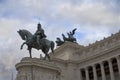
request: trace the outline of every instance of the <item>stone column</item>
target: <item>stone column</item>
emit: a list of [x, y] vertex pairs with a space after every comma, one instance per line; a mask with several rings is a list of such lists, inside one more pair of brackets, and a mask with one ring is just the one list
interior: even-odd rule
[[85, 68], [86, 80], [89, 80], [89, 76], [88, 67]]
[[118, 67], [119, 75], [120, 78], [120, 57], [118, 55], [116, 58]]
[[104, 69], [103, 62], [100, 62], [100, 66], [101, 70], [102, 80], [106, 80], [106, 77]]
[[91, 66], [93, 67], [93, 72], [94, 80], [97, 80], [97, 74], [96, 69], [96, 65]]
[[80, 80], [83, 80], [82, 73], [82, 69], [80, 69]]
[[114, 73], [112, 65], [112, 61], [110, 59], [108, 60], [110, 73], [111, 80], [115, 80], [114, 75]]

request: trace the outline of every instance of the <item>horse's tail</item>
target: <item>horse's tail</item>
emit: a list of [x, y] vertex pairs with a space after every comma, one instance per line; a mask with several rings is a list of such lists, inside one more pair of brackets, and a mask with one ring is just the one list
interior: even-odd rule
[[51, 41], [51, 50], [53, 54], [54, 52], [54, 47], [55, 45], [53, 41]]

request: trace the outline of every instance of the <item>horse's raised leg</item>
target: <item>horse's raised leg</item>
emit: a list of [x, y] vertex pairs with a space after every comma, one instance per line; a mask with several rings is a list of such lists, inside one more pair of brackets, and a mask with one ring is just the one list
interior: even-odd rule
[[31, 49], [33, 48], [28, 48], [30, 56], [30, 58], [32, 58]]
[[21, 48], [22, 50], [25, 43], [26, 45], [26, 42], [24, 42], [21, 46], [20, 50]]

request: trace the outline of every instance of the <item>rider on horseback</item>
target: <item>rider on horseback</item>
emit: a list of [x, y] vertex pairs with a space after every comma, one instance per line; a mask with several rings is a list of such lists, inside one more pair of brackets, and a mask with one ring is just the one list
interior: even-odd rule
[[54, 53], [54, 42], [53, 41], [49, 41], [49, 40], [44, 37], [46, 37], [44, 33], [44, 30], [42, 29], [40, 24], [38, 24], [38, 29], [34, 35], [27, 30], [24, 29], [17, 31], [22, 39], [23, 40], [25, 40], [25, 43], [24, 41], [22, 45], [21, 46], [21, 50], [23, 48], [24, 44], [26, 44], [28, 48], [30, 56], [31, 59], [32, 57], [32, 51], [31, 53], [32, 48], [34, 48], [38, 50], [41, 50], [45, 55], [45, 60], [47, 57], [50, 61], [50, 57], [48, 53], [51, 48], [52, 53]]
[[46, 34], [45, 36], [44, 31], [41, 27], [41, 25], [42, 24], [38, 23], [37, 30], [35, 33], [36, 39], [36, 41], [38, 44], [40, 48], [40, 39], [45, 38], [46, 38]]

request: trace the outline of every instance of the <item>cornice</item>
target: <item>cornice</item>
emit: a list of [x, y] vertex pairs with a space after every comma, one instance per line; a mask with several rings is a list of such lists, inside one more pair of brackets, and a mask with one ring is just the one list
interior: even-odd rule
[[[104, 51], [98, 52], [98, 54], [93, 55], [87, 58], [82, 59], [75, 62], [79, 63], [90, 60], [95, 58], [99, 58], [100, 56], [104, 56], [105, 54], [109, 54], [109, 53], [118, 49], [120, 49], [120, 44], [118, 44], [118, 45], [113, 47], [109, 49]], [[116, 56], [116, 55], [115, 54], [115, 56]]]

